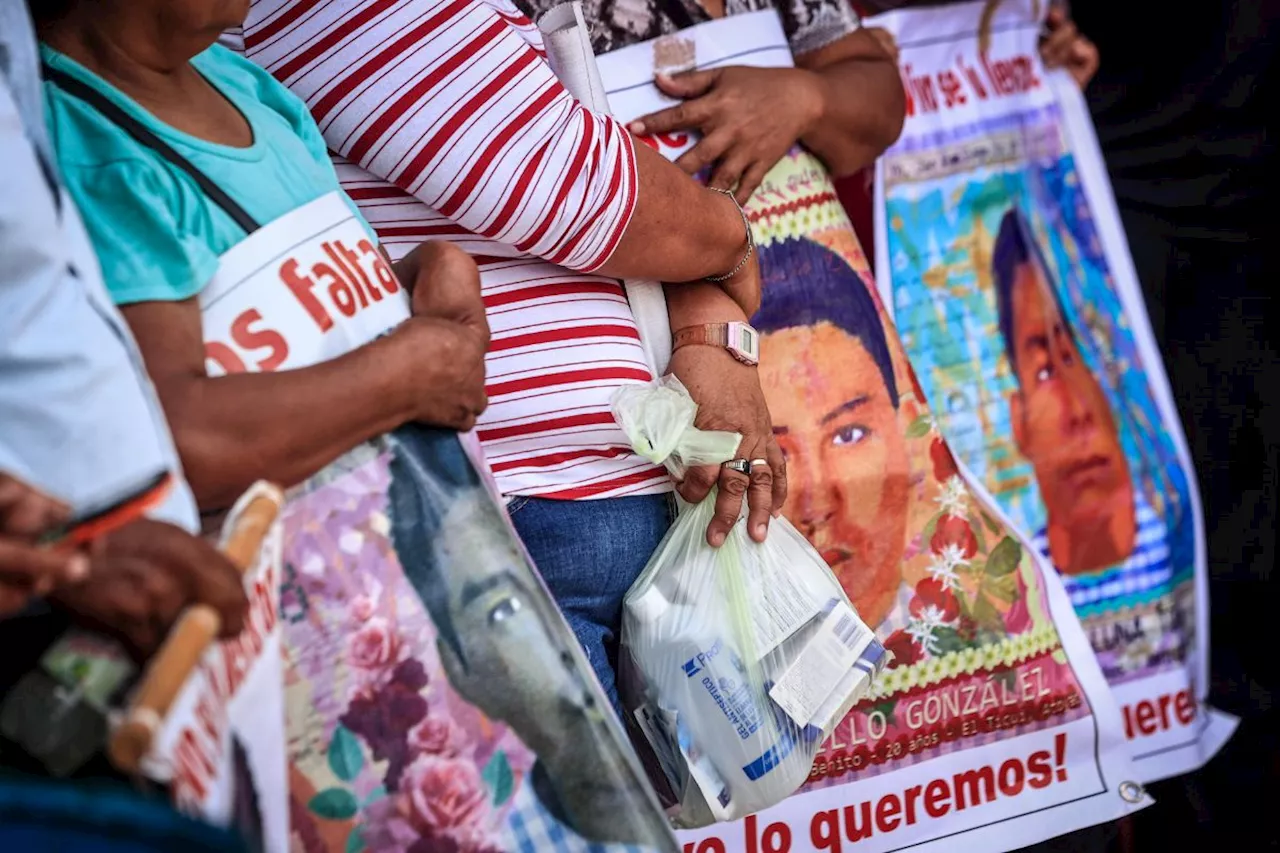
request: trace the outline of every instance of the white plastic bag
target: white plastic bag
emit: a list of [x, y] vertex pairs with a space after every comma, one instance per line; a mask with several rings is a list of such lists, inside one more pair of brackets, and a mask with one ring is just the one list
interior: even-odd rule
[[[773, 520], [766, 543], [751, 542], [741, 517], [720, 549], [709, 547], [704, 536], [714, 510], [714, 494], [698, 505], [681, 504], [679, 517], [624, 601], [619, 683], [631, 733], [657, 791], [677, 826], [691, 828], [742, 817], [782, 801], [806, 780], [819, 747], [887, 662], [886, 652], [859, 617], [822, 558], [784, 518]], [[677, 379], [667, 376], [661, 384], [623, 389], [614, 399], [614, 413], [639, 453], [681, 475], [688, 466], [720, 463], [732, 458], [741, 436], [701, 431], [692, 426], [697, 406]]]

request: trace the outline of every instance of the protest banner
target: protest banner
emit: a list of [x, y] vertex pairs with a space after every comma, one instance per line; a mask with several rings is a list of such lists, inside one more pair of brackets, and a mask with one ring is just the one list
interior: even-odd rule
[[207, 369], [211, 375], [252, 371], [290, 370], [344, 354], [366, 340], [372, 339], [408, 316], [408, 303], [393, 271], [339, 193], [332, 192], [294, 210], [267, 226], [266, 249], [257, 245], [260, 234], [238, 245], [221, 257], [218, 273], [200, 295]]
[[408, 426], [350, 453], [294, 492], [285, 513], [285, 565], [281, 617], [284, 626], [293, 838], [305, 851], [512, 850], [585, 851], [601, 844], [627, 844], [650, 850], [672, 850], [675, 842], [590, 668], [456, 433]]
[[[677, 849], [671, 830], [581, 649], [529, 560], [479, 463], [474, 438], [450, 431], [407, 426], [351, 450], [288, 493], [282, 516], [278, 626], [283, 666], [284, 736], [276, 741], [287, 764], [288, 845], [267, 853], [418, 853], [422, 851], [585, 851], [593, 845], [619, 843], [659, 852]], [[389, 331], [409, 316], [408, 296], [344, 200], [334, 192], [264, 225], [223, 255], [215, 277], [200, 295], [209, 374], [301, 369], [340, 356]]]
[[[159, 724], [142, 769], [150, 777], [165, 783], [178, 809], [219, 825], [236, 827], [252, 850], [272, 853], [288, 851], [289, 825], [288, 790], [284, 744], [285, 726], [279, 614], [279, 590], [281, 574], [281, 525], [276, 521], [267, 532], [256, 558], [243, 575], [249, 606], [244, 628], [238, 636], [212, 644], [204, 653]], [[229, 532], [253, 500], [263, 493], [278, 502], [279, 491], [260, 483], [243, 496], [229, 514], [223, 528]], [[140, 719], [139, 709], [130, 709], [128, 721]], [[181, 619], [174, 630], [182, 630]]]
[[[1059, 582], [1015, 535], [997, 506], [971, 490], [940, 432], [870, 279], [864, 256], [821, 162], [798, 147], [773, 167], [746, 207], [760, 251], [764, 305], [752, 321], [761, 334], [760, 376], [779, 442], [787, 456], [790, 490], [784, 514], [825, 557], [861, 615], [898, 659], [873, 687], [871, 698], [855, 706], [820, 752], [806, 786], [790, 799], [747, 820], [679, 834], [688, 853], [790, 851], [1012, 849], [1126, 813], [1146, 803], [1128, 762], [1120, 715]], [[624, 122], [671, 105], [652, 84], [655, 72], [739, 65], [787, 67], [792, 56], [774, 11], [733, 16], [600, 56], [599, 69], [613, 113]], [[673, 160], [698, 142], [692, 134], [680, 133], [641, 140]]]
[[1149, 781], [1191, 770], [1210, 758], [1231, 733], [1235, 720], [1206, 707], [1208, 639], [1204, 538], [1193, 470], [1085, 104], [1069, 75], [1044, 69], [1037, 48], [1044, 2], [1007, 0], [991, 11], [981, 2], [892, 12], [867, 21], [895, 34], [907, 99], [906, 128], [877, 166], [876, 209], [878, 286], [952, 450], [1012, 520], [1016, 531], [1055, 565], [1119, 704], [1140, 778]]

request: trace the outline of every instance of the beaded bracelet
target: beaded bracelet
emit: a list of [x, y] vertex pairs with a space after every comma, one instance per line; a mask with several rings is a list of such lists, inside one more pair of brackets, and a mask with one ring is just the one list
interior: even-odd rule
[[731, 198], [742, 218], [746, 232], [747, 242], [746, 252], [736, 266], [726, 274], [718, 276], [706, 276], [705, 280], [715, 283], [723, 282], [732, 278], [744, 268], [753, 255], [755, 247], [754, 238], [749, 218], [731, 190], [712, 187], [707, 188], [713, 191], [726, 195]]

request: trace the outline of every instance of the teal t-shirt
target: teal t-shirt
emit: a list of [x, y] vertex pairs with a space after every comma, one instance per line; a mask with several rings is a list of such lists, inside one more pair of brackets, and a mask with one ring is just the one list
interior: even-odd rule
[[[49, 124], [59, 166], [98, 253], [106, 285], [117, 304], [183, 300], [199, 293], [213, 277], [220, 255], [245, 238], [245, 232], [203, 192], [190, 176], [138, 141], [88, 103], [46, 81]], [[192, 59], [192, 65], [240, 111], [253, 130], [253, 144], [245, 149], [206, 142], [162, 123], [125, 94], [67, 56], [42, 45], [42, 57], [49, 65], [95, 87], [189, 160], [262, 226], [306, 203], [340, 188], [320, 132], [304, 103], [262, 69], [217, 44]], [[372, 237], [373, 232], [344, 193], [347, 203]]]

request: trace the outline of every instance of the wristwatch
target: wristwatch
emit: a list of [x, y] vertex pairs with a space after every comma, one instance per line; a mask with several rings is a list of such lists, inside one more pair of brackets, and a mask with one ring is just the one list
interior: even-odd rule
[[682, 328], [673, 334], [673, 352], [686, 345], [708, 345], [726, 348], [734, 358], [747, 365], [757, 365], [759, 361], [759, 336], [757, 331], [746, 322], [713, 323]]

